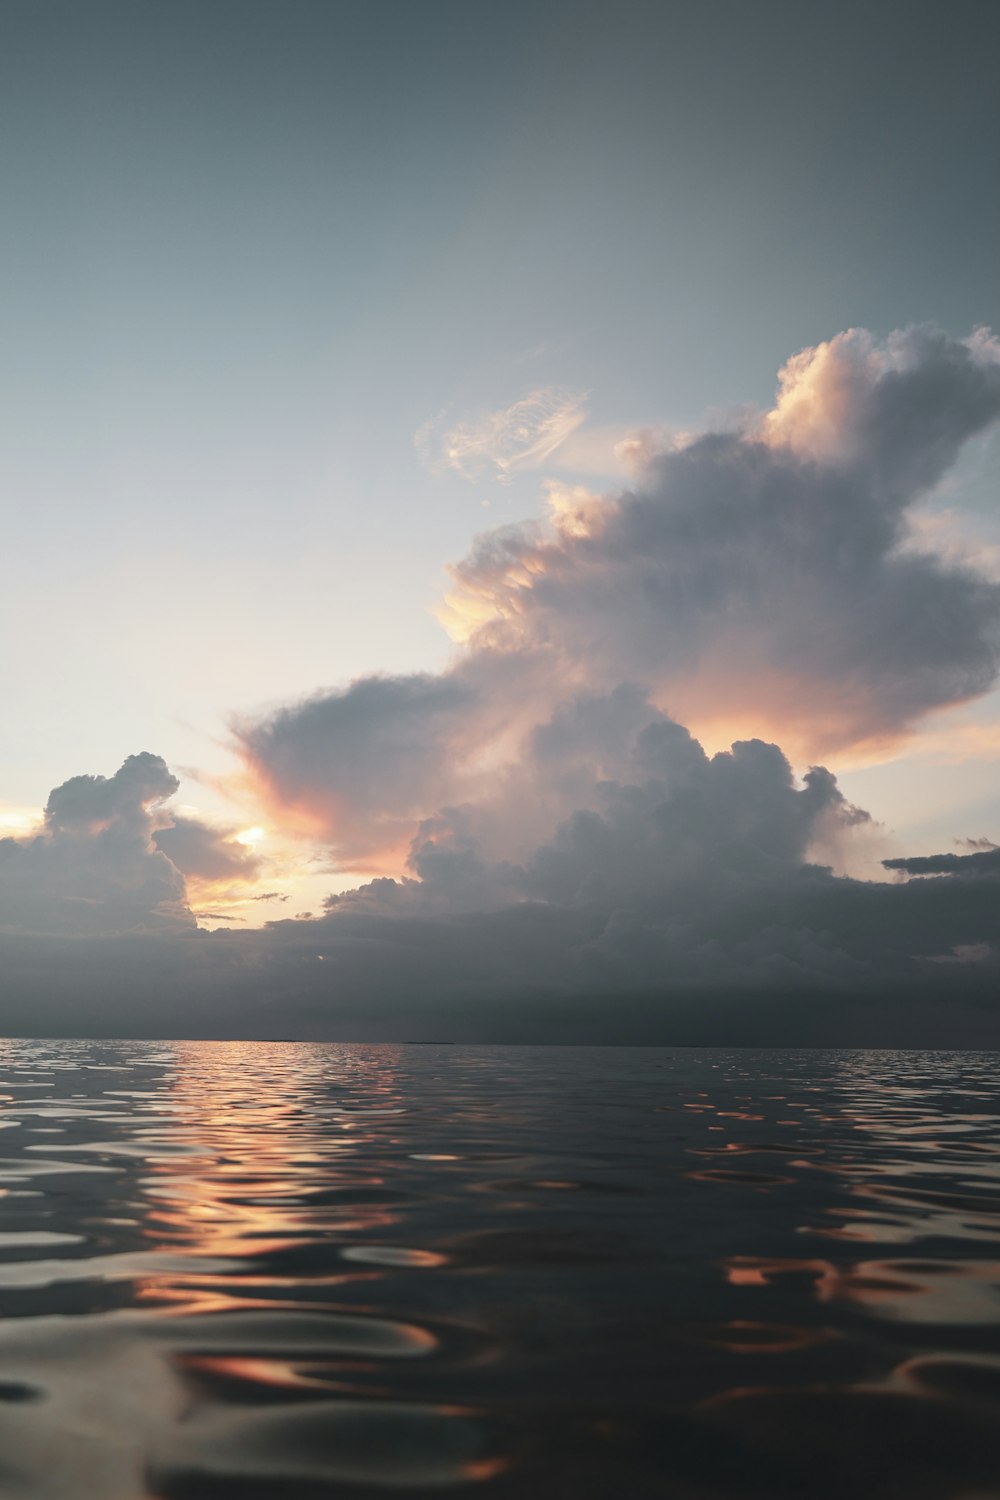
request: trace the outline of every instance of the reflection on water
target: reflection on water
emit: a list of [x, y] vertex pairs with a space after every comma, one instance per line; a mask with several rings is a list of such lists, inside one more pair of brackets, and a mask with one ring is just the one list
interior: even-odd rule
[[302, 1500], [387, 1494], [707, 1500], [1000, 1500], [1000, 1055], [759, 1052], [8, 1041], [0, 1044], [0, 1496], [60, 1500]]

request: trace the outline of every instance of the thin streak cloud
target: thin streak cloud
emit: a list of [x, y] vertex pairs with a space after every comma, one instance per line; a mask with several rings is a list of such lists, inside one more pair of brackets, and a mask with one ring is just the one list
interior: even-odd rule
[[431, 466], [439, 472], [450, 468], [472, 482], [488, 477], [506, 484], [516, 472], [533, 470], [543, 466], [587, 419], [586, 397], [581, 393], [551, 387], [536, 389], [508, 407], [484, 413], [438, 432], [432, 423], [417, 434], [417, 446]]

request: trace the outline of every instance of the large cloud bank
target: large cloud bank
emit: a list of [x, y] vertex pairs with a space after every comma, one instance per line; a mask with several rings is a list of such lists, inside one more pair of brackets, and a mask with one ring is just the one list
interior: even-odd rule
[[[183, 869], [239, 878], [248, 855], [162, 812], [171, 777], [155, 756], [132, 757], [112, 781], [79, 777], [53, 795], [42, 834], [0, 844], [0, 892], [6, 904], [8, 1022], [48, 1004], [54, 1029], [66, 1009], [70, 966], [92, 1029], [156, 1033], [172, 1005], [169, 1029], [213, 1033], [575, 1040], [976, 1042], [996, 1039], [1000, 960], [1000, 870], [989, 842], [969, 854], [893, 859], [883, 883], [837, 878], [827, 860], [871, 821], [845, 802], [830, 771], [816, 765], [797, 780], [774, 734], [800, 762], [903, 736], [929, 714], [985, 691], [1000, 662], [1000, 586], [913, 543], [912, 510], [954, 463], [961, 444], [1000, 414], [1000, 348], [982, 333], [963, 342], [913, 329], [880, 344], [857, 330], [795, 357], [784, 369], [774, 409], [740, 427], [646, 454], [633, 491], [612, 498], [556, 492], [549, 522], [490, 533], [456, 569], [449, 614], [464, 642], [444, 674], [367, 678], [237, 727], [240, 749], [272, 816], [323, 840], [333, 859], [376, 878], [331, 900], [319, 920], [277, 922], [261, 933], [198, 933], [185, 910]], [[25, 933], [82, 931], [128, 936], [53, 947]], [[733, 728], [731, 748], [710, 754], [681, 720], [713, 744]]]
[[[954, 463], [962, 443], [1000, 414], [1000, 344], [982, 333], [960, 342], [917, 328], [880, 343], [855, 330], [793, 358], [782, 372], [775, 408], [737, 431], [710, 433], [646, 461], [635, 489], [611, 499], [556, 492], [550, 522], [491, 531], [456, 568], [447, 614], [465, 644], [451, 670], [438, 677], [369, 678], [239, 728], [244, 751], [267, 799], [320, 830], [348, 863], [397, 864], [415, 823], [446, 803], [503, 804], [497, 823], [529, 824], [532, 838], [574, 807], [575, 784], [519, 775], [533, 738], [579, 695], [609, 695], [623, 683], [636, 684], [657, 708], [718, 744], [753, 735], [777, 740], [800, 762], [836, 756], [865, 743], [898, 739], [932, 711], [972, 698], [993, 684], [1000, 661], [1000, 584], [912, 544], [912, 509]], [[595, 723], [574, 747], [575, 766], [601, 777], [607, 730]]]

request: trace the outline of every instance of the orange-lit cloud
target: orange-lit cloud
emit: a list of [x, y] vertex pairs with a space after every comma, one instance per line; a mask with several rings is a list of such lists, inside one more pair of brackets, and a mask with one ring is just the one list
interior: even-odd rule
[[[694, 435], [636, 438], [637, 488], [611, 497], [549, 480], [546, 520], [487, 532], [456, 566], [441, 616], [461, 650], [450, 668], [436, 677], [370, 678], [236, 727], [245, 759], [268, 817], [301, 825], [354, 868], [390, 869], [422, 822], [449, 806], [473, 807], [509, 858], [571, 810], [585, 776], [561, 787], [540, 773], [533, 740], [566, 704], [609, 696], [631, 683], [647, 710], [687, 724], [713, 750], [754, 736], [779, 741], [799, 765], [832, 757], [845, 767], [888, 757], [933, 715], [969, 702], [991, 685], [998, 669], [1000, 587], [951, 551], [914, 545], [913, 510], [953, 463], [963, 442], [1000, 414], [1000, 344], [980, 332], [961, 342], [926, 329], [910, 329], [881, 342], [857, 329], [797, 355], [782, 369], [774, 409], [734, 429]], [[535, 393], [524, 410], [516, 406], [455, 438], [454, 462], [500, 454], [537, 455], [570, 418], [571, 404]], [[621, 773], [620, 759], [592, 747], [587, 767], [591, 782]]]

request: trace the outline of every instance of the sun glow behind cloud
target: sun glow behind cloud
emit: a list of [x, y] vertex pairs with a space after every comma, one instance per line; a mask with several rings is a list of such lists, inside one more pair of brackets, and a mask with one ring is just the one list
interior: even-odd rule
[[0, 804], [0, 837], [9, 836], [23, 837], [41, 826], [44, 815], [44, 808], [20, 806], [9, 804]]

